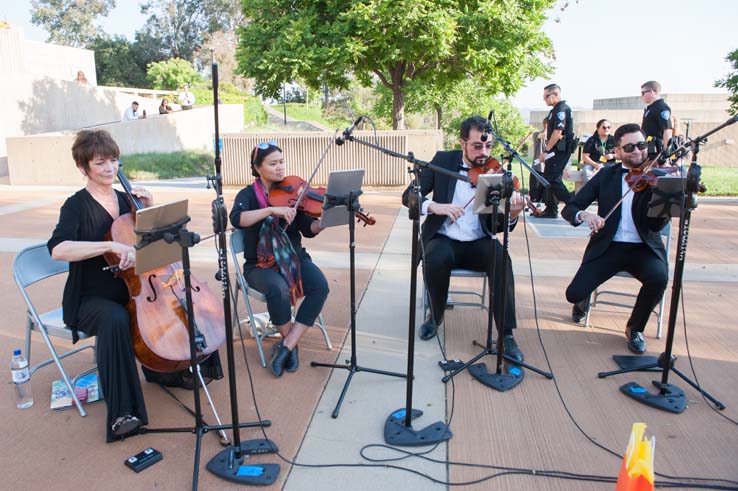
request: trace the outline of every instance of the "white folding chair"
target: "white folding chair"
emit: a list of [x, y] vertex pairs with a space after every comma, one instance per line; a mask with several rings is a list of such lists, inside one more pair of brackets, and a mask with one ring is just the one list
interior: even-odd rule
[[[33, 303], [28, 291], [28, 287], [38, 282], [56, 275], [68, 273], [69, 267], [67, 262], [53, 260], [48, 251], [46, 243], [42, 243], [22, 249], [15, 257], [13, 263], [13, 273], [15, 281], [26, 304], [27, 310], [25, 353], [29, 363], [31, 376], [40, 368], [52, 363], [56, 364], [76, 406], [81, 416], [87, 415], [75, 392], [74, 387], [77, 379], [95, 371], [96, 367], [91, 368], [81, 373], [71, 380], [67, 374], [61, 360], [65, 358], [88, 348], [95, 350], [94, 344], [85, 344], [65, 353], [59, 355], [52, 341], [51, 336], [72, 340], [72, 331], [63, 323], [62, 308], [39, 314]], [[31, 335], [34, 330], [40, 332], [51, 354], [50, 358], [34, 365], [31, 364]], [[79, 339], [85, 339], [89, 337], [84, 332], [78, 332]]]
[[[478, 307], [485, 310], [489, 310], [486, 304], [487, 298], [487, 285], [488, 281], [486, 272], [463, 269], [452, 269], [450, 275], [451, 279], [456, 278], [483, 278], [481, 291], [475, 290], [453, 290], [449, 289], [447, 302], [446, 304], [447, 308], [452, 308], [456, 306]], [[423, 312], [425, 318], [429, 307], [428, 290], [424, 287], [423, 304]], [[479, 301], [463, 300], [457, 300], [453, 296], [477, 297]]]
[[[244, 321], [250, 323], [252, 335], [255, 339], [262, 366], [266, 368], [266, 360], [262, 344], [265, 337], [274, 336], [279, 334], [272, 324], [268, 313], [255, 314], [250, 301], [252, 299], [266, 304], [266, 299], [263, 294], [249, 285], [243, 274], [241, 256], [244, 250], [244, 242], [246, 231], [242, 229], [236, 229], [230, 236], [230, 249], [236, 275], [236, 286], [233, 292], [233, 321], [235, 325], [238, 321], [237, 311], [239, 294], [243, 297], [248, 316]], [[328, 335], [321, 312], [315, 325], [321, 330], [328, 350], [332, 350], [332, 345]]]
[[[590, 296], [589, 305], [585, 317], [585, 327], [590, 327], [590, 317], [592, 308], [599, 304], [623, 307], [632, 308], [632, 304], [622, 303], [613, 301], [601, 300], [600, 297], [607, 294], [623, 297], [636, 298], [636, 294], [605, 290], [600, 291], [598, 287]], [[656, 338], [660, 340], [662, 331], [664, 308], [666, 293], [665, 291], [657, 307], [653, 312], [657, 317], [657, 331]], [[667, 259], [667, 268], [671, 239], [671, 223], [669, 222], [660, 232], [661, 236], [664, 241]], [[616, 274], [617, 277], [633, 278], [629, 273], [622, 271]]]

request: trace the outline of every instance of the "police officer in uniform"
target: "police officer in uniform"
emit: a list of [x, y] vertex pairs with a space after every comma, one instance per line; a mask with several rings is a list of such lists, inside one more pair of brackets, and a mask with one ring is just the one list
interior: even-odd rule
[[647, 140], [652, 145], [649, 145], [649, 155], [653, 156], [664, 148], [669, 146], [672, 137], [673, 129], [671, 117], [671, 109], [660, 96], [661, 88], [660, 84], [656, 81], [648, 81], [641, 86], [641, 95], [642, 101], [648, 106], [645, 108], [641, 126]]
[[544, 87], [544, 101], [552, 108], [547, 117], [547, 135], [544, 153], [538, 160], [542, 162], [547, 154], [554, 153], [554, 155], [546, 160], [543, 176], [549, 181], [550, 187], [545, 192], [544, 202], [546, 206], [541, 218], [558, 218], [558, 207], [557, 200], [567, 203], [571, 200], [572, 196], [562, 181], [562, 174], [576, 144], [573, 132], [573, 122], [570, 108], [560, 97], [560, 87], [554, 83]]

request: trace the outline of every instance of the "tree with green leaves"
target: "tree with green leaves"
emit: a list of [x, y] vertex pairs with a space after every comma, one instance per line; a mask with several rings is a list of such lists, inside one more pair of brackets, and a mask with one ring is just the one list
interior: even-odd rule
[[144, 59], [135, 43], [130, 43], [124, 36], [116, 36], [112, 37], [100, 36], [88, 43], [86, 48], [93, 50], [95, 54], [95, 63], [97, 83], [101, 85], [125, 87], [138, 87], [145, 88], [149, 86], [146, 80], [146, 71], [148, 60]]
[[729, 100], [731, 104], [730, 107], [729, 112], [732, 116], [738, 114], [738, 48], [729, 54], [726, 59], [732, 66], [733, 71], [728, 74], [725, 78], [715, 82], [715, 86], [728, 89], [731, 94]]
[[148, 15], [145, 25], [137, 33], [137, 41], [152, 50], [158, 50], [159, 54], [165, 58], [174, 57], [192, 61], [195, 54], [212, 33], [222, 30], [233, 31], [243, 18], [238, 0], [147, 0], [141, 3], [141, 13]]
[[366, 0], [349, 2], [334, 0], [273, 0], [267, 4], [261, 0], [244, 0], [244, 12], [251, 22], [240, 30], [241, 40], [237, 55], [241, 72], [256, 79], [256, 90], [264, 96], [274, 96], [283, 81], [302, 79], [315, 89], [324, 83], [332, 87], [345, 88], [351, 74], [366, 86], [377, 80], [392, 91], [392, 111], [393, 129], [404, 129], [405, 96], [410, 86], [432, 84], [441, 98], [449, 87], [471, 78], [485, 81], [485, 89], [492, 94], [513, 94], [527, 80], [547, 73], [548, 67], [545, 59], [552, 54], [551, 42], [542, 31], [546, 11], [553, 5], [554, 0], [509, 0], [501, 3], [484, 0]]
[[48, 42], [75, 47], [86, 47], [91, 41], [99, 36], [101, 29], [96, 23], [97, 18], [101, 16], [106, 17], [115, 6], [115, 0], [31, 0], [31, 23], [49, 32]]
[[191, 85], [201, 80], [200, 74], [194, 68], [191, 62], [178, 58], [173, 58], [165, 61], [149, 63], [146, 78], [154, 89], [161, 90], [174, 90], [179, 88], [186, 84]]

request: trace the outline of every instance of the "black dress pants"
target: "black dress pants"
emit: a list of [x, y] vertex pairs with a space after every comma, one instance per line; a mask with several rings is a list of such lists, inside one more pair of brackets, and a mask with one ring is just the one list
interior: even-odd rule
[[[448, 294], [451, 269], [460, 268], [486, 272], [489, 278], [495, 278], [490, 283], [494, 293], [493, 300], [494, 304], [493, 313], [496, 325], [500, 326], [500, 315], [502, 311], [498, 306], [502, 296], [502, 266], [503, 248], [498, 240], [486, 237], [473, 241], [465, 242], [454, 240], [442, 234], [436, 234], [424, 248], [423, 271], [425, 281], [429, 295], [433, 318], [439, 323], [443, 316]], [[506, 272], [506, 280], [505, 317], [504, 334], [511, 334], [516, 325], [515, 308], [514, 280], [511, 261], [508, 256]], [[496, 265], [492, 269], [492, 245], [496, 251], [495, 261]]]
[[582, 263], [567, 289], [566, 294], [567, 302], [576, 303], [586, 300], [596, 288], [620, 271], [626, 271], [642, 283], [637, 299], [627, 325], [632, 331], [643, 332], [649, 319], [651, 313], [663, 296], [668, 280], [668, 267], [645, 243], [634, 243], [612, 242], [607, 251], [595, 259]]
[[566, 204], [572, 199], [572, 195], [563, 183], [562, 176], [564, 170], [572, 153], [564, 151], [557, 151], [554, 156], [550, 158], [546, 161], [543, 175], [550, 183], [550, 187], [544, 191], [544, 201], [547, 210], [557, 210], [557, 200], [562, 201]]
[[109, 299], [98, 297], [83, 297], [79, 308], [77, 329], [97, 338], [96, 351], [100, 384], [107, 408], [106, 429], [106, 441], [111, 442], [119, 438], [112, 433], [111, 426], [118, 417], [129, 415], [137, 416], [144, 425], [148, 423], [146, 410], [134, 352], [130, 329], [129, 315], [124, 306]]

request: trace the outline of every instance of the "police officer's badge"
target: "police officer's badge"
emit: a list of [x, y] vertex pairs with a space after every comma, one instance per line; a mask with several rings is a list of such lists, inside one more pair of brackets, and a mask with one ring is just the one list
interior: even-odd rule
[[671, 119], [670, 118], [670, 111], [666, 110], [663, 110], [660, 115], [662, 119], [667, 120]]
[[557, 113], [557, 116], [559, 120], [565, 120], [566, 113], [563, 111], [561, 111]]

